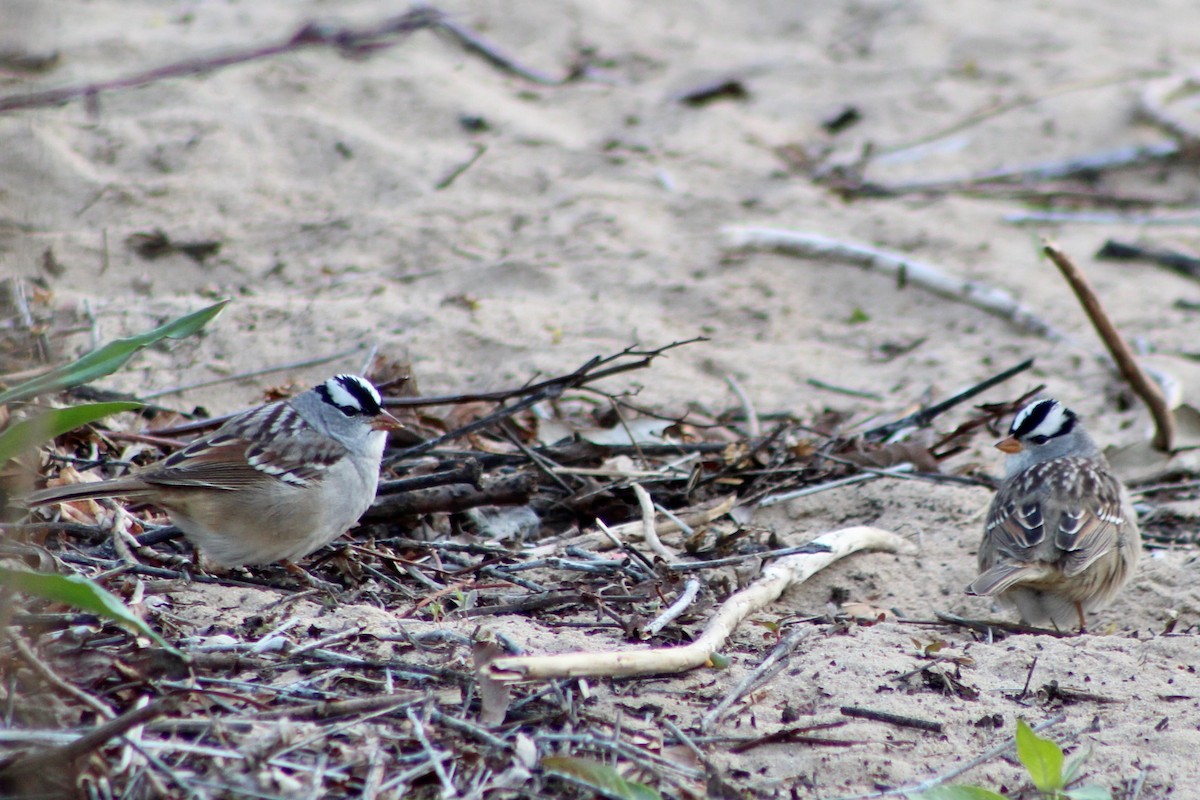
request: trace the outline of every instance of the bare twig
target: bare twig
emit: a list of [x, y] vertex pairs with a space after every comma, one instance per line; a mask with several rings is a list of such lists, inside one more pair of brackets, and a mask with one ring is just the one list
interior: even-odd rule
[[819, 484], [806, 486], [795, 490], [767, 496], [760, 501], [758, 507], [763, 508], [833, 489], [877, 479], [881, 477], [902, 477], [905, 473], [913, 471], [915, 467], [910, 463], [903, 463], [889, 468], [860, 473], [832, 480]]
[[120, 78], [69, 86], [41, 92], [27, 92], [0, 98], [0, 113], [13, 110], [53, 106], [81, 98], [91, 100], [104, 92], [134, 88], [169, 79], [213, 72], [222, 68], [272, 57], [292, 51], [318, 46], [334, 48], [348, 55], [361, 55], [380, 48], [396, 44], [399, 38], [419, 30], [436, 26], [445, 18], [441, 11], [430, 8], [419, 8], [373, 26], [357, 29], [346, 27], [341, 28], [312, 22], [305, 24], [287, 40], [271, 45], [229, 51], [223, 54], [194, 57]]
[[813, 541], [829, 548], [829, 552], [785, 557], [767, 566], [755, 582], [726, 600], [698, 638], [690, 644], [678, 647], [636, 651], [584, 652], [553, 655], [498, 658], [486, 666], [494, 678], [511, 682], [585, 676], [626, 676], [682, 672], [705, 664], [737, 626], [750, 615], [777, 599], [783, 592], [843, 557], [864, 549], [873, 549], [891, 552], [910, 552], [913, 546], [897, 535], [877, 528], [859, 526], [826, 533]]
[[557, 79], [524, 65], [503, 53], [494, 45], [436, 8], [421, 6], [401, 15], [364, 27], [337, 26], [313, 21], [305, 23], [288, 39], [271, 45], [229, 50], [221, 54], [191, 57], [159, 67], [112, 79], [68, 86], [40, 92], [28, 92], [0, 97], [0, 112], [54, 106], [80, 99], [92, 102], [102, 93], [139, 87], [169, 79], [209, 73], [228, 67], [274, 57], [286, 53], [314, 47], [332, 48], [349, 57], [361, 57], [398, 44], [401, 39], [419, 30], [432, 29], [447, 36], [500, 69], [529, 81], [545, 85], [560, 85], [576, 76], [573, 71]]
[[484, 505], [522, 505], [528, 503], [536, 488], [536, 478], [528, 474], [515, 474], [484, 481], [480, 489], [465, 483], [458, 483], [437, 487], [380, 496], [363, 516], [362, 523], [390, 519], [400, 516], [412, 516], [431, 513], [460, 511]]
[[[593, 358], [573, 372], [516, 390], [504, 393], [502, 398], [493, 395], [487, 399], [507, 399], [514, 396], [525, 395], [522, 399], [459, 428], [393, 454], [386, 459], [385, 466], [429, 452], [448, 442], [494, 425], [539, 402], [559, 397], [567, 390], [581, 387], [616, 374], [648, 367], [658, 357], [669, 350], [700, 341], [706, 341], [702, 336], [690, 339], [675, 342], [647, 351], [633, 346], [610, 356]], [[383, 405], [390, 407], [403, 404], [388, 401]], [[635, 356], [637, 360], [615, 363]]]
[[1173, 414], [1162, 392], [1156, 384], [1148, 378], [1137, 363], [1132, 351], [1112, 322], [1087, 278], [1069, 256], [1055, 244], [1049, 241], [1043, 241], [1043, 251], [1059, 269], [1075, 293], [1101, 339], [1114, 359], [1121, 373], [1133, 390], [1147, 406], [1155, 422], [1156, 430], [1152, 445], [1161, 452], [1170, 453], [1173, 448], [1175, 433], [1175, 423]]
[[100, 725], [65, 745], [29, 754], [19, 758], [0, 769], [0, 782], [46, 769], [59, 769], [80, 757], [100, 748], [113, 738], [121, 735], [133, 728], [165, 713], [174, 703], [174, 699], [162, 698], [142, 707], [136, 708]]
[[477, 142], [474, 146], [474, 152], [468, 159], [456, 166], [434, 185], [436, 190], [443, 190], [451, 186], [455, 180], [472, 167], [487, 151], [487, 145]]
[[1193, 226], [1200, 225], [1200, 216], [1193, 213], [1161, 213], [1133, 214], [1124, 212], [1070, 211], [1027, 211], [1005, 214], [1002, 218], [1004, 222], [1015, 225], [1043, 225], [1047, 223], [1056, 223], [1143, 226]]
[[[1130, 145], [1055, 161], [1032, 163], [994, 169], [959, 177], [938, 178], [895, 184], [862, 183], [859, 187], [852, 185], [837, 185], [845, 191], [867, 191], [872, 194], [895, 196], [911, 194], [944, 194], [954, 192], [977, 195], [998, 194], [1029, 194], [1028, 184], [1101, 173], [1171, 160], [1180, 156], [1184, 149], [1175, 141], [1168, 140], [1142, 145]], [[1100, 200], [1103, 196], [1092, 194], [1089, 199]]]
[[1162, 73], [1158, 69], [1077, 82], [1056, 86], [1041, 94], [1031, 96], [1023, 93], [1013, 98], [1005, 100], [998, 98], [991, 100], [987, 106], [954, 123], [908, 141], [897, 144], [880, 146], [876, 152], [878, 157], [891, 156], [922, 147], [1009, 112], [1039, 105], [1048, 100], [1068, 94], [1142, 80]]
[[700, 722], [701, 732], [707, 732], [711, 726], [719, 721], [733, 704], [750, 692], [763, 685], [781, 670], [786, 667], [791, 654], [803, 639], [807, 638], [813, 632], [809, 629], [792, 628], [777, 644], [763, 661], [732, 688], [719, 703], [703, 716]]
[[737, 380], [731, 375], [726, 375], [725, 380], [742, 405], [747, 422], [747, 429], [750, 436], [755, 439], [761, 436], [761, 424], [755, 407], [749, 396]]
[[886, 440], [894, 434], [906, 428], [927, 426], [935, 418], [949, 409], [966, 401], [1032, 367], [1034, 363], [1034, 359], [1027, 359], [1019, 364], [1007, 369], [940, 402], [909, 415], [901, 419], [867, 431], [863, 435], [865, 439], [872, 441]]
[[444, 15], [438, 21], [437, 30], [455, 40], [468, 51], [479, 55], [499, 69], [534, 83], [550, 86], [560, 85], [574, 78], [574, 73], [569, 73], [561, 78], [557, 78], [522, 64], [503, 52], [496, 46], [474, 31], [459, 24], [449, 17]]
[[451, 780], [442, 763], [441, 754], [435, 751], [427, 735], [423, 724], [419, 716], [411, 706], [405, 711], [412, 726], [414, 735], [429, 758], [442, 786], [441, 797], [457, 797], [459, 793]]
[[819, 234], [770, 228], [742, 227], [726, 227], [721, 231], [725, 247], [734, 250], [772, 250], [800, 257], [848, 263], [894, 276], [901, 284], [910, 282], [940, 296], [968, 304], [1009, 321], [1022, 330], [1055, 341], [1063, 340], [1065, 335], [1003, 290], [950, 276], [937, 267], [908, 258], [902, 254], [885, 251], [863, 245], [840, 241]]
[[22, 660], [44, 681], [52, 687], [75, 698], [94, 710], [102, 717], [106, 719], [112, 719], [116, 716], [112, 709], [97, 698], [85, 692], [62, 678], [43, 662], [21, 637], [14, 633], [9, 637]]
[[[1190, 254], [1171, 249], [1148, 247], [1136, 244], [1109, 239], [1096, 254], [1096, 258], [1118, 260], [1145, 259], [1192, 278], [1200, 278], [1200, 258]], [[1200, 223], [1200, 218], [1195, 218], [1197, 223]]]
[[883, 722], [903, 727], [907, 727], [941, 734], [943, 730], [943, 723], [921, 719], [895, 713], [849, 706], [842, 706], [839, 711], [846, 716]]
[[1200, 144], [1200, 133], [1181, 117], [1171, 112], [1168, 106], [1200, 91], [1200, 75], [1193, 73], [1172, 75], [1155, 81], [1148, 82], [1141, 95], [1139, 113], [1145, 118], [1173, 137], [1183, 146], [1193, 148]]
[[642, 519], [642, 531], [644, 540], [652, 551], [668, 563], [674, 562], [675, 556], [662, 543], [659, 539], [655, 525], [655, 511], [652, 499], [646, 489], [634, 481], [631, 486], [639, 503]]
[[672, 604], [644, 628], [640, 638], [649, 639], [656, 635], [668, 624], [678, 617], [696, 599], [700, 586], [699, 579], [689, 578], [685, 583], [684, 589]]

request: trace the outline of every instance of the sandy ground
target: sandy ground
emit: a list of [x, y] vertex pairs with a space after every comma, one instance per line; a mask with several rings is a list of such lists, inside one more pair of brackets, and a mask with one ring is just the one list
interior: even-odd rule
[[[224, 295], [235, 301], [203, 338], [145, 353], [106, 386], [142, 393], [361, 347], [333, 364], [186, 392], [171, 401], [224, 413], [256, 402], [265, 386], [359, 367], [367, 347], [411, 359], [426, 394], [506, 387], [628, 346], [707, 336], [620, 385], [641, 385], [640, 402], [671, 410], [737, 406], [725, 378], [733, 376], [760, 411], [898, 416], [927, 390], [938, 398], [1032, 355], [1038, 370], [984, 399], [1009, 399], [1039, 381], [1081, 413], [1104, 443], [1143, 437], [1149, 419], [1097, 357], [1095, 337], [1070, 293], [1038, 251], [1038, 235], [1051, 234], [1083, 263], [1126, 334], [1165, 354], [1194, 350], [1198, 313], [1174, 302], [1200, 300], [1196, 283], [1157, 269], [1091, 259], [1106, 237], [1197, 246], [1194, 227], [1151, 228], [1125, 223], [1014, 227], [1002, 216], [1029, 208], [1012, 199], [960, 196], [844, 200], [788, 167], [774, 149], [789, 144], [849, 165], [871, 144], [870, 179], [885, 182], [942, 178], [1161, 140], [1162, 134], [1134, 120], [1135, 98], [1149, 75], [1189, 67], [1199, 54], [1200, 11], [1193, 2], [1082, 3], [855, 0], [844, 3], [449, 2], [441, 6], [528, 63], [556, 75], [587, 51], [599, 78], [548, 88], [509, 75], [426, 32], [362, 61], [317, 49], [99, 97], [92, 110], [82, 103], [0, 115], [0, 253], [5, 271], [44, 280], [63, 302], [89, 301], [105, 338], [135, 331]], [[1141, 779], [1143, 798], [1199, 796], [1198, 574], [1193, 550], [1148, 555], [1131, 586], [1083, 638], [1014, 637], [989, 645], [960, 630], [888, 623], [814, 630], [788, 669], [722, 723], [724, 732], [779, 730], [785, 707], [803, 721], [839, 720], [839, 706], [867, 706], [944, 722], [940, 736], [857, 720], [833, 733], [855, 746], [769, 745], [736, 756], [715, 745], [710, 755], [761, 796], [833, 797], [924, 780], [1000, 743], [1019, 717], [1034, 723], [1065, 713], [1052, 733], [1091, 753], [1090, 778], [1119, 792]], [[921, 556], [857, 555], [788, 595], [763, 618], [825, 613], [833, 593], [923, 620], [939, 610], [986, 617], [989, 603], [964, 596], [989, 493], [981, 488], [880, 482], [797, 501], [754, 520], [793, 541], [858, 521], [892, 528], [921, 542]], [[27, 48], [62, 54], [52, 72], [0, 81], [2, 95], [116, 76], [219, 47], [277, 42], [312, 17], [367, 23], [404, 10], [386, 2], [58, 1], [0, 8], [0, 35]], [[850, 267], [761, 254], [726, 257], [716, 232], [727, 223], [797, 228], [899, 251], [1012, 292], [1072, 337], [1059, 345], [1016, 332], [1007, 322]], [[653, 732], [659, 711], [687, 729], [771, 647], [753, 625], [735, 635], [731, 668], [640, 684], [593, 684], [596, 703]], [[1191, 165], [1103, 178], [1102, 191], [1194, 201], [1199, 187]], [[921, 648], [940, 638], [976, 697], [942, 693], [902, 674], [921, 666]], [[176, 240], [216, 239], [221, 251], [201, 263], [179, 254], [148, 261], [126, 245], [129, 235], [160, 229]], [[533, 652], [619, 646], [617, 634], [569, 636], [512, 619], [509, 632]], [[734, 74], [749, 94], [692, 108], [671, 99], [677, 91]], [[177, 614], [243, 614], [245, 603], [197, 586], [176, 598]], [[1016, 765], [996, 759], [965, 779], [1014, 791], [1023, 785]], [[1040, 99], [913, 148], [907, 147], [1000, 103]], [[948, 467], [999, 470], [999, 459], [983, 440]], [[819, 123], [850, 104], [863, 121], [832, 136]], [[1064, 703], [1036, 692], [1050, 682], [1102, 697]], [[854, 398], [808, 386], [809, 378], [878, 394], [882, 400]], [[445, 189], [437, 185], [480, 148], [487, 150]], [[888, 362], [880, 351], [921, 340], [915, 349]], [[468, 130], [463, 118], [481, 117], [487, 129]]]

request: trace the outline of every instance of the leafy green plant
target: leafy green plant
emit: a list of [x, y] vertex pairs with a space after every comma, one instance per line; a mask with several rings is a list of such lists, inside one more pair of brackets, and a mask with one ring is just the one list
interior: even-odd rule
[[[165, 338], [179, 339], [195, 334], [220, 313], [228, 301], [224, 300], [197, 311], [172, 320], [148, 332], [111, 342], [68, 364], [56, 368], [0, 393], [0, 404], [6, 404], [85, 384], [116, 371], [139, 351]], [[122, 601], [91, 580], [79, 576], [40, 573], [0, 567], [0, 587], [64, 604], [114, 621], [148, 638], [175, 655], [183, 656], [125, 606]], [[141, 404], [130, 402], [113, 402], [89, 404], [47, 411], [34, 417], [11, 424], [0, 435], [0, 466], [22, 451], [111, 414], [140, 408]]]
[[73, 406], [49, 411], [34, 417], [16, 422], [0, 433], [0, 466], [23, 451], [108, 415], [141, 408], [142, 404], [131, 402], [108, 402]]
[[77, 576], [39, 573], [0, 567], [0, 586], [44, 599], [65, 604], [112, 620], [152, 640], [157, 644], [175, 655], [182, 655], [154, 631], [139, 617], [134, 614], [119, 599], [90, 580]]
[[[1059, 745], [1051, 739], [1038, 736], [1024, 720], [1018, 720], [1015, 737], [1018, 757], [1037, 790], [1045, 800], [1111, 800], [1111, 793], [1105, 786], [1093, 785], [1068, 788], [1078, 777], [1088, 753], [1078, 754], [1068, 761]], [[914, 800], [1008, 800], [1004, 795], [979, 786], [954, 785], [936, 787], [914, 796]]]
[[647, 785], [625, 779], [612, 767], [590, 759], [570, 756], [547, 756], [541, 760], [540, 765], [545, 772], [559, 776], [593, 791], [602, 796], [619, 800], [661, 800], [661, 794]]
[[57, 368], [0, 393], [0, 405], [84, 384], [115, 372], [139, 351], [165, 338], [180, 339], [195, 334], [220, 313], [229, 300], [222, 301], [170, 321], [159, 327], [141, 334], [111, 342], [87, 354], [75, 361]]

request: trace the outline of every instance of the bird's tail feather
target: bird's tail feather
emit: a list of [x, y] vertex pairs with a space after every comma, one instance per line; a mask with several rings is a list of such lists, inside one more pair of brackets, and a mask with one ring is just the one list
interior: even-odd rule
[[1018, 584], [1035, 582], [1050, 577], [1054, 571], [1051, 566], [1039, 564], [1001, 563], [990, 568], [976, 578], [965, 590], [968, 595], [989, 596], [1001, 593]]
[[121, 495], [137, 494], [147, 487], [141, 480], [132, 477], [112, 480], [88, 483], [79, 483], [49, 488], [32, 493], [22, 500], [23, 505], [30, 508], [51, 504]]

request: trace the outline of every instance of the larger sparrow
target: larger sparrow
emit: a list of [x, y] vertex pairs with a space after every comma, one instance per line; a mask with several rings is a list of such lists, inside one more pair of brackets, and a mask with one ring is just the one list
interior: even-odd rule
[[1012, 421], [1008, 436], [995, 446], [1007, 454], [1007, 474], [990, 506], [978, 559], [981, 574], [965, 589], [969, 595], [998, 595], [1016, 606], [1024, 622], [1066, 629], [1077, 623], [1081, 631], [1086, 629], [1086, 613], [1108, 603], [1133, 574], [1141, 547], [1136, 517], [1128, 493], [1089, 434], [1083, 429], [1076, 414], [1055, 400], [1043, 399], [1024, 407]]
[[33, 506], [120, 495], [160, 507], [207, 558], [219, 565], [234, 566], [296, 560], [331, 542], [353, 525], [374, 500], [387, 432], [401, 424], [382, 408], [380, 395], [368, 381], [355, 375], [338, 375], [290, 399], [274, 402], [239, 414], [214, 431], [164, 459], [123, 478], [49, 488], [29, 495], [26, 505]]

